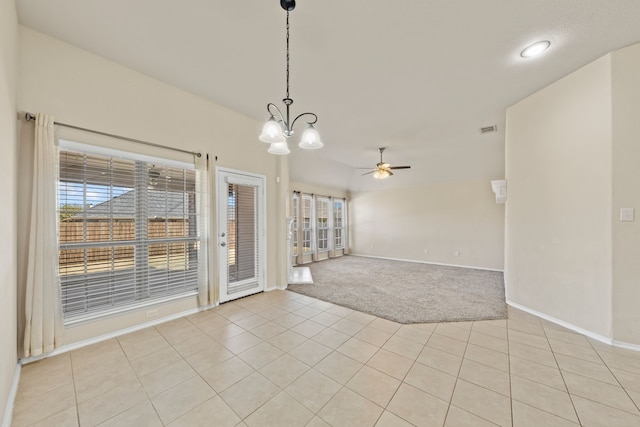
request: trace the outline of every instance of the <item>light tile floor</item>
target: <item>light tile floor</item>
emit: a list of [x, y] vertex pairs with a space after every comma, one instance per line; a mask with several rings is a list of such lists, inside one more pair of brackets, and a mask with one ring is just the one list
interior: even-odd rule
[[592, 426], [640, 426], [640, 353], [608, 346], [518, 310], [509, 307], [509, 320], [403, 325], [287, 291], [275, 291], [244, 298], [219, 307], [24, 366], [13, 416], [13, 426], [252, 426], [383, 426]]

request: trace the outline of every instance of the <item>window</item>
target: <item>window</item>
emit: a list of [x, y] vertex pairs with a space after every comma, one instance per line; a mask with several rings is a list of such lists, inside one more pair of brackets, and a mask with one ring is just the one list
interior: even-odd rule
[[299, 199], [298, 194], [294, 193], [292, 197], [292, 216], [293, 220], [291, 226], [292, 255], [297, 257], [298, 249], [298, 221]]
[[318, 251], [327, 251], [330, 249], [329, 244], [329, 213], [330, 201], [328, 198], [318, 197], [316, 201], [316, 229], [317, 239], [316, 237]]
[[313, 228], [312, 216], [313, 208], [312, 210], [313, 200], [311, 195], [303, 194], [302, 197], [302, 204], [301, 208], [302, 220], [302, 242], [303, 254], [309, 253], [313, 253], [312, 238], [312, 234]]
[[333, 216], [334, 238], [335, 249], [344, 249], [344, 223], [345, 225], [344, 216], [344, 206], [345, 202], [344, 199], [334, 199], [333, 208]]
[[196, 198], [196, 174], [194, 165], [148, 158], [131, 154], [102, 149], [93, 153], [91, 147], [73, 143], [65, 144], [61, 141], [58, 191], [60, 226], [59, 267], [63, 311], [66, 323], [107, 314], [123, 308], [139, 305], [151, 301], [197, 293], [198, 284], [198, 244]]
[[[313, 260], [315, 261], [332, 257], [344, 255], [348, 252], [348, 245], [346, 233], [347, 220], [346, 215], [346, 199], [329, 196], [322, 196], [294, 191], [291, 197], [291, 213], [293, 217], [292, 236], [293, 260], [294, 264], [301, 264]], [[299, 246], [303, 251], [298, 253]]]

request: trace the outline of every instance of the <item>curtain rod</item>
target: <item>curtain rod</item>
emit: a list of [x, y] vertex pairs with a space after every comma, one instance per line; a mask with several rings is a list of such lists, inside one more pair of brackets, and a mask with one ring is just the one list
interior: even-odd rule
[[[201, 153], [166, 146], [154, 143], [132, 138], [90, 129], [68, 124], [63, 123], [59, 122], [55, 122], [54, 124], [60, 126], [69, 128], [88, 132], [96, 134], [115, 138], [132, 142], [141, 144], [175, 151], [195, 155], [193, 156], [202, 157]], [[36, 118], [34, 114], [26, 112], [25, 115], [25, 119], [28, 121], [35, 121]]]
[[335, 199], [346, 200], [346, 197], [341, 197], [329, 195], [325, 195], [313, 193], [302, 192], [298, 190], [293, 190], [293, 193], [296, 193], [300, 195], [306, 194], [315, 197], [319, 197], [331, 199]]

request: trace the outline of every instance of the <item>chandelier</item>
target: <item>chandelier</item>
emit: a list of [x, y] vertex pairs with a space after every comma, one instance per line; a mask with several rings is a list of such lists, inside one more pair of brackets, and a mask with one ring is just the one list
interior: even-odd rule
[[290, 153], [286, 139], [290, 137], [294, 134], [293, 127], [297, 120], [301, 118], [307, 125], [301, 137], [299, 147], [306, 149], [317, 149], [322, 148], [323, 144], [317, 131], [313, 126], [317, 121], [317, 115], [308, 111], [297, 116], [292, 121], [290, 118], [290, 107], [293, 102], [289, 95], [289, 61], [290, 57], [289, 50], [290, 31], [289, 22], [289, 12], [295, 8], [295, 0], [280, 0], [281, 7], [286, 11], [286, 96], [282, 101], [285, 106], [285, 115], [274, 103], [268, 103], [267, 107], [270, 117], [264, 126], [259, 139], [264, 142], [271, 144], [267, 152], [278, 155], [285, 155]]

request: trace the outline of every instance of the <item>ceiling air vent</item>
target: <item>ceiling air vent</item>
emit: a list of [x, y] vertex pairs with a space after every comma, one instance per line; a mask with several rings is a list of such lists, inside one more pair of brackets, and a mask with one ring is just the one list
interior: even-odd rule
[[497, 125], [492, 125], [492, 126], [480, 128], [481, 134], [483, 134], [497, 131]]

